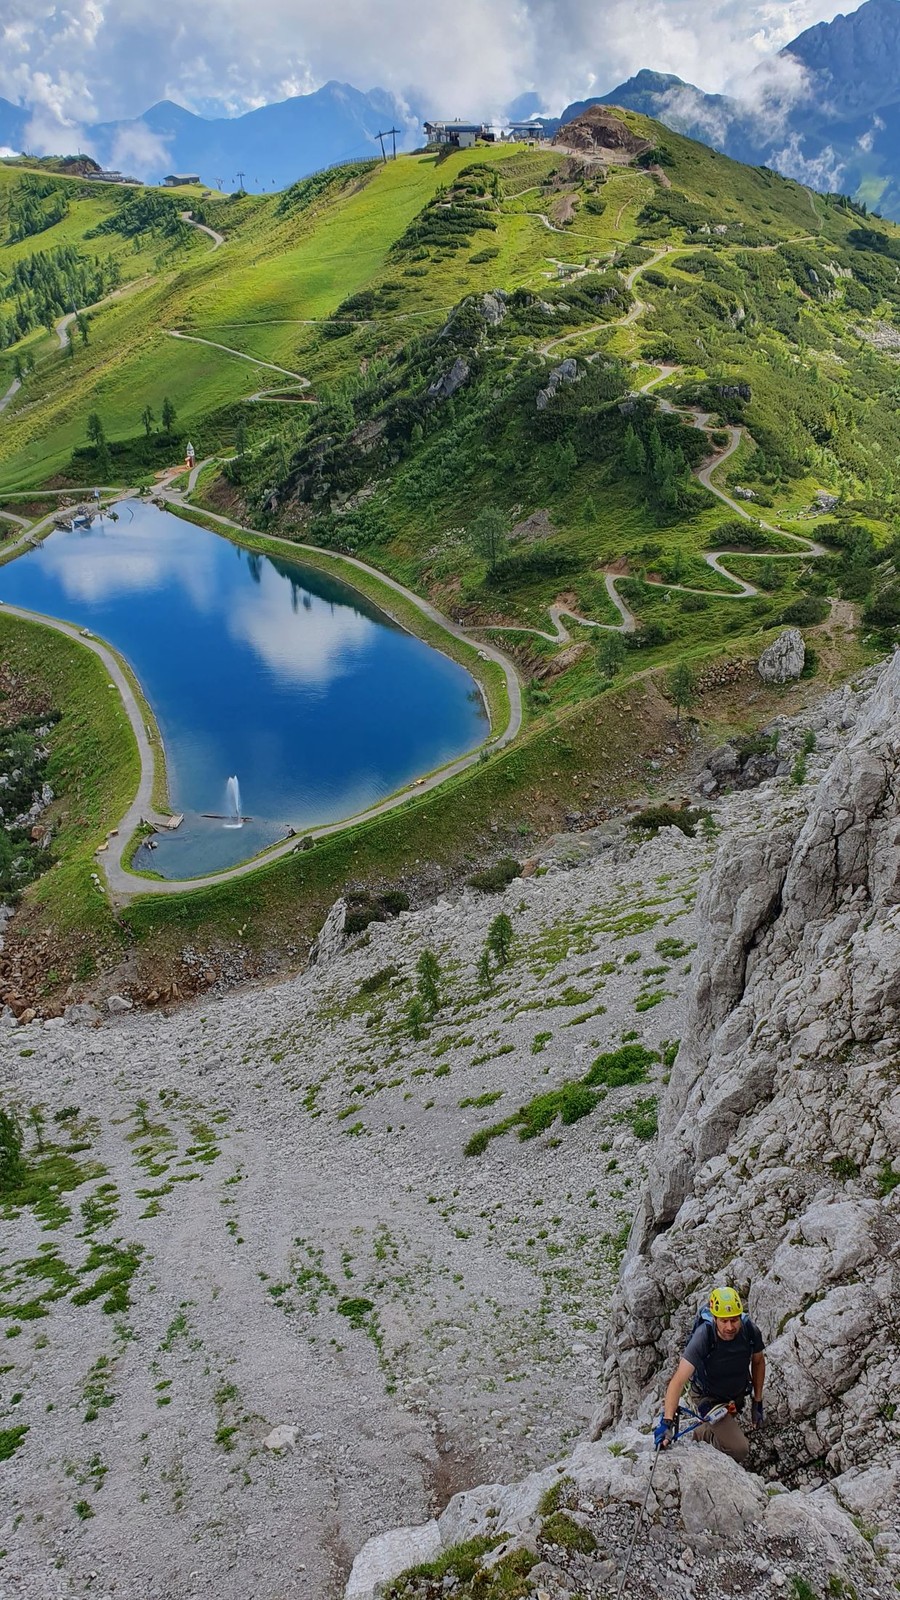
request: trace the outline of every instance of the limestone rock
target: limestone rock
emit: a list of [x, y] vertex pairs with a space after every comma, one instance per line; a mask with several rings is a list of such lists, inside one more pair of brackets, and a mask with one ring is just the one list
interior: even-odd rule
[[66, 1006], [64, 1013], [64, 1021], [71, 1025], [92, 1025], [100, 1021], [100, 1014], [96, 1007], [89, 1003], [76, 1003]]
[[536, 403], [537, 409], [541, 410], [545, 409], [556, 394], [561, 385], [568, 384], [578, 381], [579, 376], [577, 360], [572, 357], [568, 357], [551, 370], [546, 387], [541, 389], [538, 393]]
[[427, 390], [427, 398], [432, 400], [441, 401], [450, 398], [468, 379], [470, 370], [469, 365], [461, 356], [457, 356], [449, 370], [441, 375], [430, 384]]
[[805, 660], [805, 645], [801, 634], [797, 628], [787, 628], [762, 652], [757, 665], [759, 674], [765, 683], [781, 684], [799, 678], [802, 672]]
[[660, 1146], [629, 1240], [606, 1347], [606, 1394], [594, 1422], [597, 1430], [650, 1404], [689, 1330], [696, 1304], [715, 1282], [731, 1281], [744, 1291], [767, 1340], [770, 1359], [768, 1421], [760, 1443], [777, 1470], [823, 1459], [831, 1474], [873, 1474], [863, 1485], [876, 1508], [897, 1495], [884, 1474], [897, 1429], [879, 1422], [884, 1395], [900, 1392], [900, 1341], [894, 1308], [900, 1300], [900, 1192], [884, 1188], [884, 1173], [898, 1168], [900, 1089], [892, 1063], [900, 1047], [900, 652], [884, 667], [843, 748], [837, 750], [803, 813], [736, 841], [720, 852], [697, 904], [702, 933], [681, 1047], [659, 1110]]
[[419, 1526], [401, 1528], [377, 1535], [368, 1540], [354, 1560], [345, 1591], [345, 1600], [374, 1600], [380, 1585], [389, 1582], [410, 1566], [434, 1559], [441, 1552], [441, 1538], [436, 1520]]
[[438, 1520], [442, 1547], [448, 1548], [480, 1536], [502, 1533], [514, 1534], [526, 1530], [536, 1517], [538, 1506], [546, 1491], [559, 1481], [560, 1469], [552, 1466], [541, 1471], [532, 1473], [518, 1484], [507, 1486], [496, 1484], [482, 1485], [453, 1497]]
[[113, 1015], [125, 1013], [133, 1009], [133, 1001], [128, 997], [118, 994], [114, 994], [107, 997], [106, 1002], [106, 1006], [107, 1012]]
[[506, 294], [501, 289], [485, 293], [481, 298], [480, 306], [482, 315], [486, 323], [490, 326], [498, 326], [504, 319], [506, 315]]
[[296, 1425], [284, 1424], [279, 1424], [272, 1429], [263, 1441], [264, 1448], [274, 1453], [278, 1453], [285, 1450], [293, 1451], [296, 1445], [298, 1429]]
[[678, 1480], [681, 1520], [688, 1534], [712, 1533], [729, 1539], [760, 1519], [767, 1505], [765, 1492], [760, 1481], [709, 1445], [690, 1445], [672, 1452], [671, 1467]]
[[333, 904], [319, 933], [310, 948], [309, 964], [323, 966], [330, 964], [340, 953], [345, 941], [345, 928], [347, 912], [347, 902], [342, 897]]

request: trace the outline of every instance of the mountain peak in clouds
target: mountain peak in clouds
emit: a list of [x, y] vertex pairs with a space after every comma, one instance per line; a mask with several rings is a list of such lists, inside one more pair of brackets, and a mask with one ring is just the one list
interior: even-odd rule
[[867, 0], [858, 10], [846, 15], [840, 14], [829, 23], [819, 23], [801, 34], [781, 53], [797, 58], [809, 71], [822, 75], [822, 87], [828, 94], [830, 112], [844, 118], [865, 115], [900, 101], [900, 3], [896, 0]]

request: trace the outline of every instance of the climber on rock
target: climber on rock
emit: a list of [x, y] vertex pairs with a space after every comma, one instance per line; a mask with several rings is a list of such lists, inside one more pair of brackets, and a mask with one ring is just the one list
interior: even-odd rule
[[700, 1309], [681, 1359], [666, 1389], [662, 1414], [653, 1435], [657, 1449], [664, 1449], [677, 1438], [677, 1416], [684, 1387], [690, 1382], [691, 1398], [696, 1412], [703, 1417], [714, 1407], [728, 1406], [726, 1414], [717, 1421], [694, 1428], [694, 1441], [710, 1443], [743, 1466], [746, 1462], [750, 1448], [738, 1417], [748, 1392], [751, 1396], [751, 1427], [759, 1427], [763, 1420], [763, 1392], [766, 1368], [763, 1335], [744, 1310], [739, 1294], [731, 1286], [713, 1289], [708, 1305]]

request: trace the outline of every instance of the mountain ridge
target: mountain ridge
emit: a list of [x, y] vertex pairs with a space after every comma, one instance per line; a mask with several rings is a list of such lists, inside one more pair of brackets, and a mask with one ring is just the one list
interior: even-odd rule
[[[137, 118], [95, 123], [74, 132], [85, 151], [99, 160], [102, 167], [136, 171], [140, 179], [157, 183], [170, 173], [195, 173], [208, 187], [237, 188], [242, 180], [249, 192], [283, 189], [306, 174], [348, 159], [380, 155], [377, 133], [396, 124], [400, 132], [398, 148], [406, 148], [419, 138], [419, 124], [391, 93], [377, 88], [365, 92], [337, 80], [330, 80], [315, 91], [255, 108], [236, 117], [203, 118], [168, 98], [156, 102]], [[26, 139], [31, 112], [0, 99], [0, 144], [13, 148]]]
[[[507, 119], [534, 119], [546, 137], [594, 103], [616, 105], [648, 115], [743, 162], [766, 165], [822, 191], [843, 191], [886, 215], [900, 218], [900, 4], [897, 0], [866, 0], [857, 10], [804, 30], [773, 61], [795, 63], [790, 79], [780, 81], [771, 61], [757, 66], [741, 96], [708, 93], [672, 74], [644, 68], [606, 93], [569, 102], [559, 117], [538, 116], [542, 99], [534, 89], [518, 95], [506, 108]], [[423, 118], [435, 110], [417, 96], [407, 105], [379, 87], [365, 92], [333, 79], [314, 92], [256, 108], [237, 117], [204, 118], [168, 100], [159, 101], [137, 118], [94, 124], [79, 134], [90, 153], [107, 166], [133, 166], [140, 178], [157, 182], [169, 171], [195, 172], [209, 186], [243, 182], [254, 191], [281, 188], [310, 172], [346, 159], [380, 153], [375, 134], [397, 123], [401, 149], [420, 141]], [[31, 112], [0, 100], [0, 146], [17, 148], [26, 135]]]

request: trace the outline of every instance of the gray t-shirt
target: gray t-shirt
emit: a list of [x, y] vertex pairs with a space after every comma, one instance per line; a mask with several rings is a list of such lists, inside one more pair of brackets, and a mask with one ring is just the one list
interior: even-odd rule
[[762, 1352], [765, 1347], [761, 1332], [748, 1317], [733, 1340], [720, 1339], [713, 1324], [704, 1321], [695, 1329], [683, 1351], [683, 1358], [695, 1368], [690, 1387], [697, 1393], [723, 1402], [742, 1400], [747, 1391], [750, 1374], [750, 1362], [753, 1355]]

